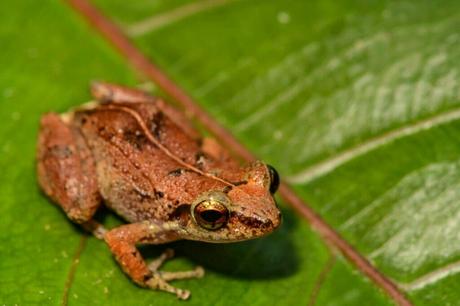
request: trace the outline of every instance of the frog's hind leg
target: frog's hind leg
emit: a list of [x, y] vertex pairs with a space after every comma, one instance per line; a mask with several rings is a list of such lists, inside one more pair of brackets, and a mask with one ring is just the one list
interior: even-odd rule
[[98, 190], [95, 168], [94, 162], [90, 151], [84, 139], [78, 130], [63, 121], [59, 115], [52, 113], [42, 116], [37, 151], [37, 168], [39, 184], [47, 195], [62, 208], [70, 219], [97, 233], [103, 231], [92, 218], [101, 202], [101, 197]]
[[152, 103], [152, 105], [161, 111], [187, 134], [194, 139], [199, 139], [199, 134], [187, 116], [171, 105], [159, 98], [156, 98], [141, 90], [103, 82], [93, 82], [91, 85], [91, 92], [93, 97], [100, 103]]
[[114, 102], [117, 103], [137, 103], [154, 102], [156, 99], [145, 92], [141, 90], [131, 88], [119, 85], [112, 84], [104, 82], [92, 82], [91, 87], [91, 93], [94, 98], [98, 101], [102, 103]]

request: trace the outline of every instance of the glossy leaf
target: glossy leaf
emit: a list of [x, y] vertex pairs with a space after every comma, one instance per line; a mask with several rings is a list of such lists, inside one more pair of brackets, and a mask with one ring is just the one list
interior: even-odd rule
[[[42, 113], [49, 111], [60, 112], [90, 99], [87, 86], [91, 80], [105, 80], [133, 85], [140, 83], [124, 60], [65, 4], [52, 1], [16, 2], [1, 14], [0, 39], [7, 43], [2, 48], [0, 80], [1, 162], [0, 210], [2, 217], [0, 228], [0, 303], [7, 305], [124, 305], [183, 304], [173, 296], [140, 288], [133, 284], [121, 271], [103, 242], [88, 236], [69, 222], [59, 208], [55, 206], [39, 191], [35, 175], [35, 148], [39, 119]], [[370, 300], [376, 305], [388, 305], [386, 298], [368, 282], [353, 272], [349, 264], [340, 257], [330, 266], [330, 251], [319, 237], [309, 229], [307, 224], [286, 208], [284, 226], [275, 234], [264, 239], [232, 245], [212, 245], [184, 242], [173, 244], [179, 256], [164, 267], [169, 270], [189, 268], [199, 263], [208, 270], [205, 279], [177, 282], [178, 286], [192, 289], [193, 297], [187, 304], [233, 304], [236, 299], [242, 304], [267, 305], [274, 301], [305, 304], [315, 299], [330, 301], [332, 297], [354, 305], [361, 300]], [[334, 271], [336, 279], [320, 278], [322, 287], [329, 290], [317, 294], [318, 278], [326, 265]], [[163, 247], [143, 247], [143, 254], [151, 260]], [[355, 285], [347, 291], [335, 287], [335, 280]], [[104, 223], [115, 227], [121, 221], [110, 216]], [[102, 212], [101, 219], [110, 214]]]
[[[455, 304], [458, 299], [456, 279], [456, 194], [457, 174], [456, 106], [459, 101], [458, 72], [454, 63], [459, 53], [454, 28], [458, 27], [456, 3], [434, 4], [430, 2], [380, 2], [375, 4], [340, 1], [307, 2], [301, 1], [199, 1], [194, 6], [187, 1], [101, 1], [97, 4], [118, 22], [140, 46], [201, 103], [259, 156], [273, 164], [295, 184], [300, 194], [384, 273], [400, 284], [418, 305]], [[13, 3], [1, 13], [0, 39], [6, 43], [1, 50], [0, 90], [1, 180], [0, 192], [2, 220], [0, 227], [0, 303], [8, 305], [60, 304], [81, 305], [155, 305], [182, 304], [172, 296], [139, 288], [125, 277], [102, 242], [86, 236], [38, 191], [34, 169], [35, 143], [39, 117], [45, 111], [59, 111], [88, 100], [87, 86], [90, 80], [101, 79], [135, 85], [139, 80], [123, 59], [77, 15], [63, 3], [51, 1]], [[186, 242], [174, 243], [179, 257], [165, 265], [167, 270], [185, 269], [201, 263], [208, 271], [205, 279], [176, 282], [177, 286], [192, 289], [193, 297], [187, 304], [233, 305], [308, 304], [314, 299], [318, 305], [389, 305], [391, 301], [341, 257], [333, 258], [327, 246], [296, 214], [284, 207], [285, 222], [279, 231], [264, 239], [229, 245], [214, 245]], [[164, 247], [145, 247], [142, 253], [152, 259]], [[433, 282], [422, 282], [431, 272], [441, 276]], [[110, 218], [106, 223], [113, 226], [121, 221]]]
[[[411, 297], [416, 305], [457, 305], [460, 266], [458, 176], [460, 152], [458, 138], [460, 111], [459, 69], [460, 49], [458, 30], [460, 6], [454, 1], [381, 1], [377, 2], [319, 1], [229, 1], [220, 7], [205, 8], [199, 13], [165, 21], [161, 25], [137, 12], [140, 21], [134, 22], [107, 1], [99, 0], [100, 5], [113, 16], [137, 42], [141, 48], [164, 67], [243, 142], [260, 156], [274, 164], [316, 210], [379, 269]], [[191, 35], [192, 28], [201, 28], [200, 36]]]

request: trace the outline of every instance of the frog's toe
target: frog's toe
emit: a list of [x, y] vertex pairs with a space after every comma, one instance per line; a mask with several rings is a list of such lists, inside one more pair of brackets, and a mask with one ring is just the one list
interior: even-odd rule
[[174, 287], [168, 283], [167, 282], [162, 276], [160, 273], [155, 273], [152, 278], [146, 281], [146, 284], [149, 288], [163, 291], [168, 292], [174, 294], [180, 299], [185, 300], [189, 298], [191, 294], [190, 291]]
[[159, 271], [158, 270], [165, 261], [174, 257], [174, 250], [169, 248], [168, 248], [157, 258], [152, 261], [148, 266], [149, 270], [153, 272]]
[[162, 278], [166, 281], [176, 280], [192, 278], [201, 278], [204, 276], [205, 272], [204, 273], [204, 268], [200, 266], [198, 266], [193, 270], [187, 271], [167, 272], [159, 272]]
[[179, 299], [186, 300], [189, 298], [191, 294], [190, 291], [186, 290], [179, 289], [177, 293], [176, 294], [176, 295]]
[[164, 262], [174, 256], [174, 251], [171, 249], [167, 249], [157, 258], [152, 261], [148, 266], [149, 269], [152, 273], [152, 277], [145, 282], [145, 285], [150, 288], [168, 292], [175, 294], [178, 298], [184, 300], [189, 298], [190, 292], [187, 290], [176, 288], [172, 286], [168, 283], [169, 281], [193, 278], [202, 278], [205, 274], [203, 266], [197, 266], [194, 270], [184, 271], [176, 271], [172, 272], [166, 271], [158, 271], [158, 270]]

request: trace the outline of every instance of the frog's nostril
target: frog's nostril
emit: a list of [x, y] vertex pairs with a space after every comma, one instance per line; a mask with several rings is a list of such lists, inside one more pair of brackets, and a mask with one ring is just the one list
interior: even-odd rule
[[277, 228], [281, 225], [282, 221], [282, 216], [281, 211], [278, 211], [277, 215], [276, 216], [272, 222], [275, 230]]

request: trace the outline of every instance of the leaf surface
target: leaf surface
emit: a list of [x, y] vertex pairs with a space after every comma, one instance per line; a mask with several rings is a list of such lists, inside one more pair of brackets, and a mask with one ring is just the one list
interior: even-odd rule
[[[366, 2], [326, 1], [315, 3], [299, 1], [215, 1], [198, 1], [195, 7], [187, 1], [128, 2], [99, 0], [98, 5], [127, 31], [143, 51], [156, 61], [257, 155], [275, 165], [315, 209], [383, 272], [407, 290], [416, 304], [436, 305], [439, 301], [454, 305], [457, 301], [458, 221], [456, 193], [458, 181], [458, 129], [456, 107], [459, 102], [458, 77], [458, 37], [453, 29], [458, 28], [458, 4], [446, 1], [443, 5], [427, 2]], [[7, 43], [2, 48], [0, 80], [1, 185], [0, 190], [2, 221], [0, 228], [0, 302], [7, 305], [57, 305], [160, 305], [181, 304], [173, 296], [138, 288], [123, 275], [104, 243], [86, 236], [40, 193], [36, 182], [34, 166], [36, 136], [40, 115], [47, 111], [62, 111], [89, 99], [87, 87], [90, 80], [99, 79], [133, 85], [140, 81], [123, 59], [65, 4], [53, 1], [19, 1], [1, 13], [0, 38]], [[307, 304], [314, 299], [318, 305], [392, 304], [379, 290], [340, 256], [332, 261], [329, 249], [304, 221], [288, 209], [284, 209], [285, 222], [279, 231], [264, 239], [229, 245], [211, 245], [187, 242], [174, 243], [179, 257], [166, 265], [167, 270], [188, 269], [199, 263], [208, 270], [205, 279], [176, 282], [177, 286], [192, 290], [194, 296], [187, 304], [246, 305]], [[158, 255], [162, 246], [142, 249], [148, 259]], [[109, 218], [108, 224], [114, 226], [121, 221]], [[148, 20], [153, 28], [144, 30]]]

